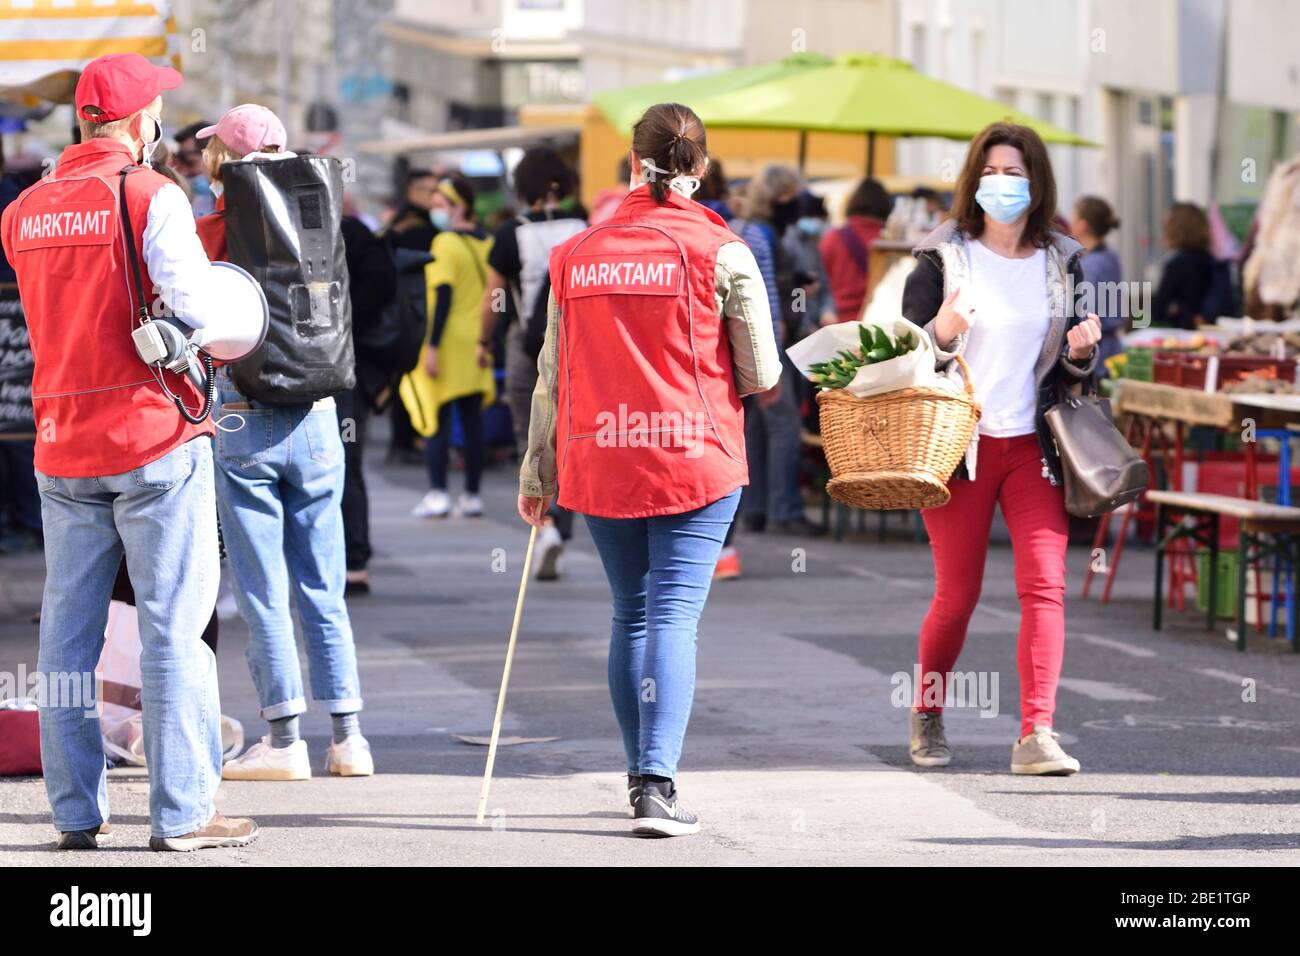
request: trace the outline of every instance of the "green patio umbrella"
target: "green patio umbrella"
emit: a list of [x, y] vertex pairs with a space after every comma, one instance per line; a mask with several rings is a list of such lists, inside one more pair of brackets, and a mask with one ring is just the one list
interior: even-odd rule
[[801, 53], [788, 56], [776, 62], [742, 67], [730, 70], [696, 75], [678, 80], [641, 84], [596, 94], [595, 102], [613, 125], [624, 134], [630, 133], [632, 127], [648, 107], [663, 102], [680, 102], [689, 105], [707, 97], [786, 78], [814, 68], [829, 67], [833, 61], [828, 56], [812, 53]]
[[862, 133], [868, 137], [868, 172], [873, 172], [875, 136], [969, 139], [990, 123], [1002, 119], [1032, 127], [1049, 143], [1096, 146], [1088, 140], [985, 97], [917, 72], [906, 61], [880, 55], [857, 53], [795, 63], [766, 76], [740, 72], [749, 68], [713, 75], [718, 85], [687, 90], [683, 83], [707, 80], [705, 76], [678, 83], [653, 84], [660, 101], [673, 98], [692, 107], [708, 127], [800, 131], [800, 166], [805, 158], [807, 132]]

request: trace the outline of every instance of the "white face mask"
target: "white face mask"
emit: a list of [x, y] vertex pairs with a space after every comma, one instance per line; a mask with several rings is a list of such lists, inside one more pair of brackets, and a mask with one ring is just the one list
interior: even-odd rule
[[[667, 183], [668, 188], [687, 199], [691, 198], [693, 194], [700, 187], [700, 181], [698, 177], [682, 174], [673, 175], [671, 171], [658, 168], [652, 159], [644, 158], [639, 161], [645, 172], [645, 177], [648, 182], [656, 176], [673, 176]], [[635, 174], [632, 178], [630, 188], [635, 188], [637, 184]]]
[[141, 165], [150, 165], [154, 154], [162, 138], [161, 125], [160, 117], [156, 117], [146, 111], [141, 114], [148, 117], [154, 124], [154, 137], [152, 141], [143, 143]]

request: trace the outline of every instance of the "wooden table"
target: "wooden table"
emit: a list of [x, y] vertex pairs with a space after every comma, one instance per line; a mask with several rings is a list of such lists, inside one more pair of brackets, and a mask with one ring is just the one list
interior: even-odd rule
[[[1279, 557], [1285, 563], [1290, 577], [1288, 588], [1294, 582], [1300, 541], [1300, 509], [1213, 493], [1192, 493], [1151, 490], [1147, 496], [1156, 508], [1155, 585], [1152, 627], [1158, 631], [1162, 624], [1163, 558], [1174, 542], [1186, 540], [1206, 547], [1209, 551], [1206, 626], [1207, 630], [1213, 629], [1217, 610], [1217, 574], [1220, 518], [1229, 517], [1238, 519], [1236, 618], [1236, 644], [1239, 651], [1246, 650], [1246, 583], [1248, 566], [1268, 557]], [[1292, 602], [1290, 610], [1292, 651], [1300, 653], [1299, 602]]]
[[[1163, 458], [1170, 491], [1182, 492], [1184, 432], [1188, 426], [1203, 426], [1244, 434], [1248, 423], [1253, 423], [1252, 433], [1267, 429], [1300, 430], [1300, 395], [1281, 395], [1265, 393], [1208, 393], [1197, 389], [1119, 378], [1111, 401], [1116, 417], [1129, 416], [1128, 439], [1142, 453], [1155, 477], [1154, 459]], [[1183, 585], [1195, 582], [1196, 574], [1192, 554], [1172, 552], [1170, 564], [1171, 583], [1168, 596], [1171, 606], [1176, 599], [1182, 607]], [[1100, 600], [1107, 603], [1135, 507], [1124, 508], [1111, 560], [1107, 562], [1106, 583]], [[1244, 441], [1247, 498], [1255, 498], [1258, 492], [1256, 441]], [[1103, 516], [1094, 543], [1094, 551], [1107, 545], [1111, 513]], [[1085, 574], [1083, 596], [1087, 596], [1094, 572], [1091, 563]], [[1256, 600], [1262, 603], [1257, 577]], [[1172, 439], [1166, 430], [1172, 428]]]

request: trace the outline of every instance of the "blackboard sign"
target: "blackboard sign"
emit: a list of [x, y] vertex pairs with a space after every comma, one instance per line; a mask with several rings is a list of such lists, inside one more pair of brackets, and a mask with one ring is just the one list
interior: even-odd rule
[[17, 285], [10, 283], [0, 283], [0, 438], [32, 437], [35, 432], [32, 398], [32, 381], [34, 366], [27, 327]]

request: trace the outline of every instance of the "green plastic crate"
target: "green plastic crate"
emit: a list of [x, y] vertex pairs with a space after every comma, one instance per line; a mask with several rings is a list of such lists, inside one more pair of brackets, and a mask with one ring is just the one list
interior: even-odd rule
[[[1222, 618], [1236, 618], [1237, 578], [1237, 553], [1233, 551], [1219, 551], [1216, 586], [1217, 593], [1215, 602], [1216, 616]], [[1209, 585], [1209, 551], [1202, 549], [1196, 553], [1197, 571], [1197, 608], [1202, 611], [1207, 610], [1207, 597]]]
[[1123, 377], [1139, 381], [1149, 382], [1153, 381], [1154, 373], [1154, 349], [1133, 347], [1125, 350], [1127, 361], [1123, 371]]

